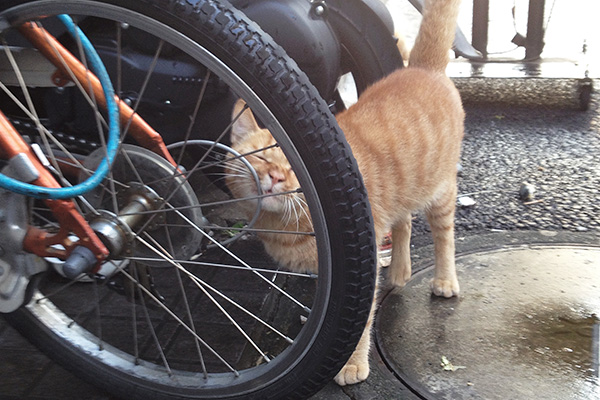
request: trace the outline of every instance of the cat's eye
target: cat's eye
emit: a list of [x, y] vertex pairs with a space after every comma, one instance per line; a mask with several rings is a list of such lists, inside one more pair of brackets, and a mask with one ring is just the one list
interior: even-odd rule
[[268, 163], [268, 160], [264, 157], [260, 155], [254, 154], [253, 156], [266, 163]]

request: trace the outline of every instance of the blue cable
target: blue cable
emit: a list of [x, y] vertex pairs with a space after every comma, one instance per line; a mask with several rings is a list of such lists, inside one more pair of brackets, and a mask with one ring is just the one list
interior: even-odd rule
[[99, 56], [89, 40], [68, 15], [62, 15], [58, 16], [69, 32], [75, 39], [79, 39], [92, 68], [100, 82], [106, 99], [108, 118], [108, 126], [107, 155], [102, 161], [95, 172], [85, 181], [71, 187], [57, 188], [47, 188], [22, 182], [0, 173], [0, 187], [20, 194], [40, 199], [64, 199], [76, 197], [86, 193], [98, 186], [106, 176], [114, 160], [118, 148], [120, 132], [119, 121], [119, 110], [115, 98], [114, 90], [108, 74]]

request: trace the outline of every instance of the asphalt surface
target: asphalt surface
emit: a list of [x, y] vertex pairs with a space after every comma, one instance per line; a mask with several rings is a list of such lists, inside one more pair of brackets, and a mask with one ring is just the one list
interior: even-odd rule
[[[523, 80], [505, 80], [502, 85], [492, 79], [492, 90], [485, 83], [491, 80], [477, 79], [476, 82], [458, 81], [458, 86], [462, 89], [466, 112], [465, 133], [458, 184], [459, 203], [456, 216], [456, 232], [462, 234], [499, 230], [564, 230], [574, 232], [583, 232], [600, 229], [600, 164], [597, 159], [600, 152], [600, 116], [598, 112], [598, 94], [593, 95], [589, 110], [584, 112], [576, 109], [573, 100], [577, 95], [573, 82], [557, 82], [554, 88], [544, 81], [528, 80], [525, 84], [527, 91], [521, 96], [522, 90], [515, 90], [514, 86], [523, 87]], [[420, 217], [413, 224], [414, 235], [421, 236], [428, 229]], [[519, 194], [524, 183], [533, 188], [531, 197], [524, 201]], [[471, 206], [460, 206], [460, 197], [468, 197], [476, 203]], [[534, 90], [539, 83], [545, 91]], [[550, 99], [551, 107], [544, 102], [545, 97]]]
[[[462, 82], [467, 115], [465, 136], [459, 181], [459, 194], [473, 199], [475, 204], [458, 207], [456, 221], [457, 250], [461, 252], [461, 244], [492, 233], [515, 239], [515, 244], [532, 237], [565, 242], [579, 241], [583, 244], [597, 245], [600, 232], [600, 165], [597, 158], [600, 153], [600, 114], [598, 94], [594, 94], [588, 112], [574, 109], [572, 96], [577, 96], [576, 89], [560, 87], [555, 90], [545, 84], [543, 92], [535, 89], [536, 81], [526, 82], [527, 91], [515, 90], [515, 81], [487, 85], [485, 80]], [[110, 395], [96, 389], [67, 372], [36, 350], [0, 318], [0, 399], [112, 399]], [[419, 398], [390, 370], [378, 351], [374, 351], [372, 358], [373, 373], [366, 383], [342, 389], [331, 383], [314, 399], [388, 399], [391, 392], [396, 399]], [[432, 244], [423, 216], [417, 215], [413, 225], [413, 245], [417, 257]], [[534, 196], [523, 202], [518, 193], [525, 182], [535, 187]], [[564, 105], [555, 97], [557, 93], [564, 97]], [[543, 102], [545, 97], [550, 98], [550, 106]], [[526, 98], [525, 94], [533, 93], [534, 99]], [[484, 97], [486, 88], [494, 88]], [[494, 243], [487, 241], [482, 246]]]

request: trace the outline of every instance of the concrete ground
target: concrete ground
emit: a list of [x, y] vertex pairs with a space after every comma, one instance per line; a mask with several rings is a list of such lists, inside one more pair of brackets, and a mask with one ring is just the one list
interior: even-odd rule
[[[600, 265], [600, 167], [597, 160], [600, 153], [600, 111], [597, 93], [593, 96], [589, 111], [582, 112], [572, 108], [572, 99], [566, 98], [563, 106], [536, 106], [519, 100], [519, 91], [513, 90], [515, 81], [489, 85], [479, 79], [478, 100], [487, 87], [494, 88], [487, 98], [513, 98], [502, 102], [473, 102], [464, 88], [467, 119], [458, 194], [469, 197], [476, 202], [469, 206], [458, 206], [456, 225], [458, 270], [462, 286], [461, 298], [448, 301], [431, 298], [425, 286], [432, 263], [431, 238], [421, 215], [415, 216], [413, 237], [413, 265], [416, 275], [405, 289], [388, 292], [379, 311], [370, 379], [361, 384], [343, 388], [331, 383], [311, 399], [449, 399], [532, 398], [525, 389], [545, 383], [543, 398], [599, 399], [597, 341], [595, 354], [591, 347], [597, 338], [599, 308], [597, 290]], [[107, 395], [68, 373], [32, 347], [1, 319], [0, 322], [0, 399], [112, 399]], [[525, 181], [535, 188], [534, 197], [525, 201], [519, 197], [519, 190]], [[552, 328], [567, 333], [544, 343]], [[563, 325], [573, 325], [581, 340], [574, 340]], [[520, 380], [508, 371], [530, 371]], [[535, 93], [536, 81], [528, 81], [529, 92]], [[497, 327], [496, 313], [506, 319]], [[486, 330], [483, 319], [495, 320]]]

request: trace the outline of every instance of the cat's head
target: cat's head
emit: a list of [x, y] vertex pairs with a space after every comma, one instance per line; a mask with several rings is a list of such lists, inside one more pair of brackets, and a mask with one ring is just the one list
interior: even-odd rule
[[[242, 100], [238, 100], [233, 109], [231, 135], [232, 148], [244, 156], [257, 173], [262, 194], [266, 196], [261, 199], [261, 208], [265, 211], [284, 215], [290, 219], [294, 219], [294, 214], [302, 213], [305, 203], [302, 196], [297, 193], [290, 193], [301, 187], [286, 157], [269, 131], [259, 126], [252, 112]], [[255, 197], [259, 194], [256, 183], [249, 170], [241, 161], [229, 162], [226, 169], [227, 175], [226, 183], [236, 198], [241, 198]]]

